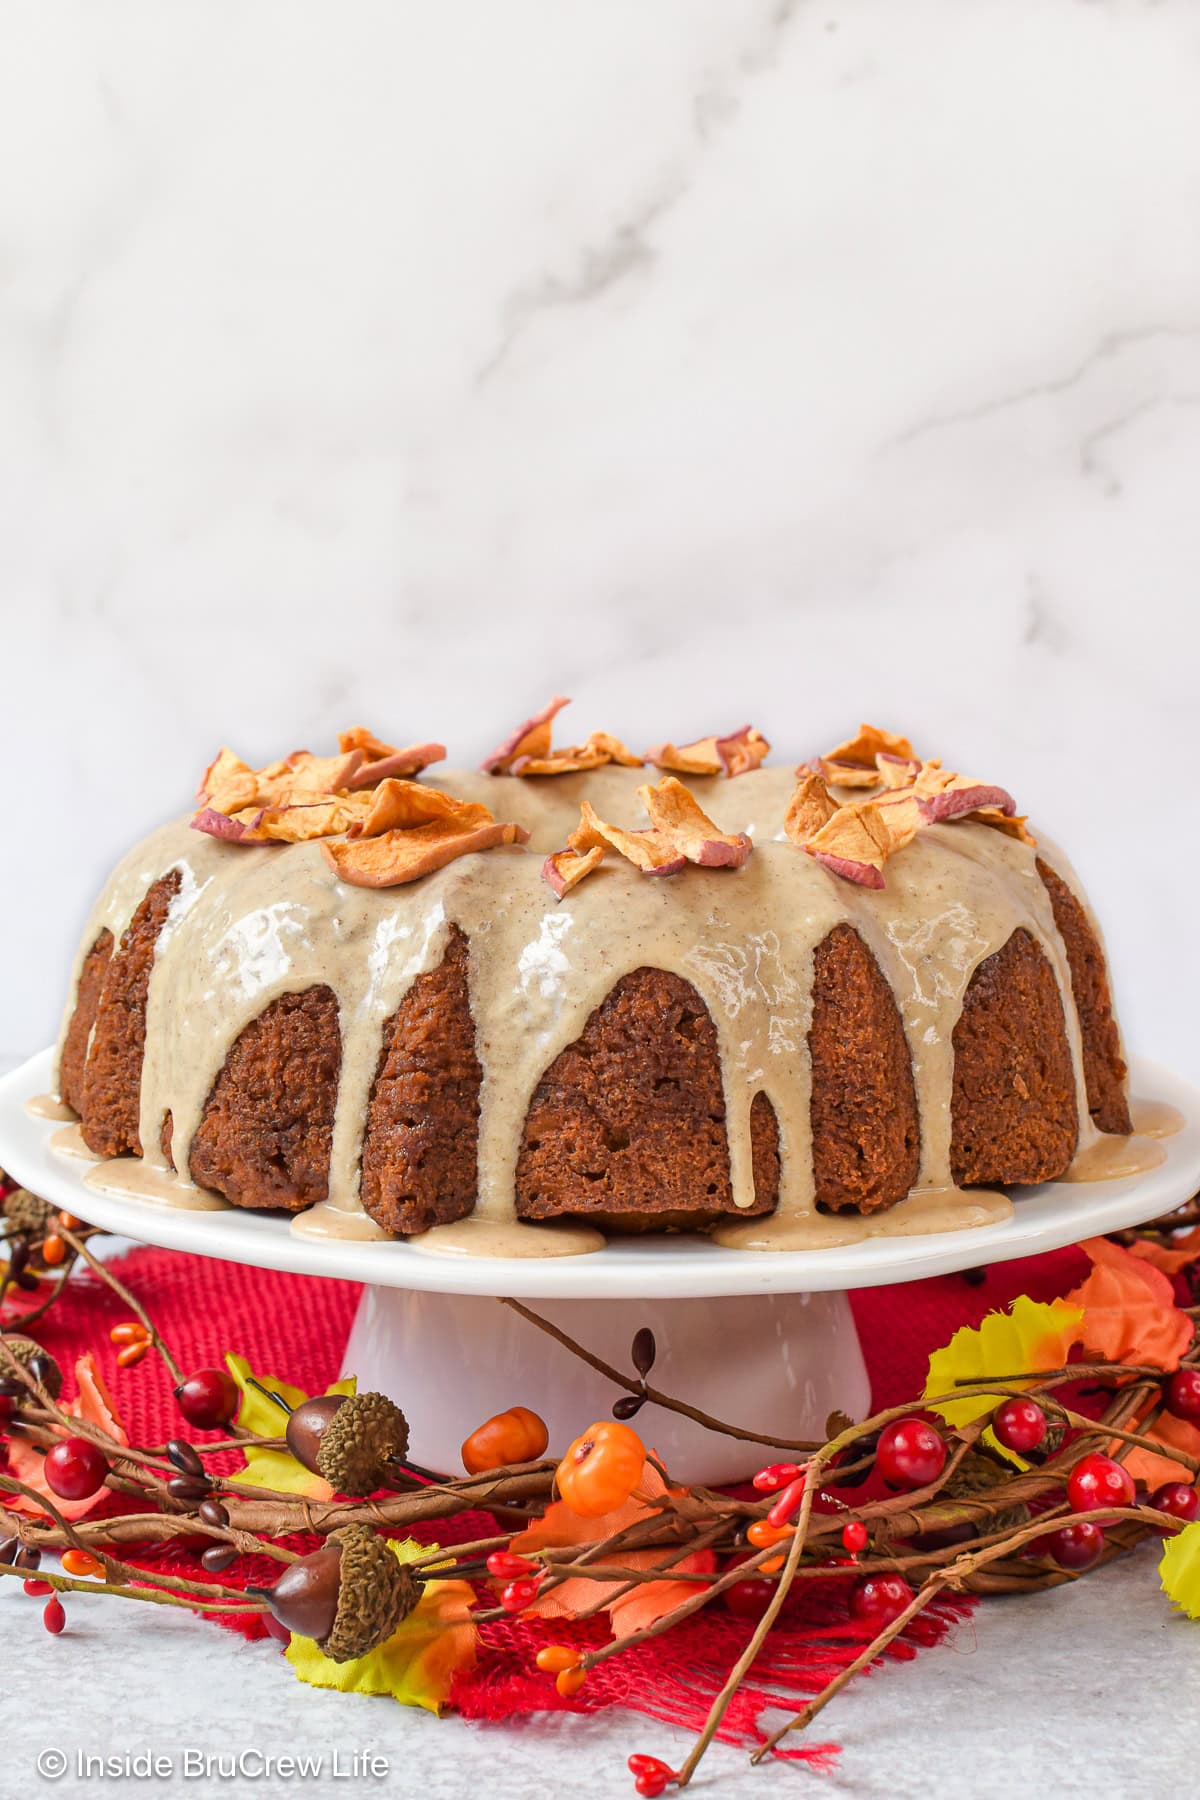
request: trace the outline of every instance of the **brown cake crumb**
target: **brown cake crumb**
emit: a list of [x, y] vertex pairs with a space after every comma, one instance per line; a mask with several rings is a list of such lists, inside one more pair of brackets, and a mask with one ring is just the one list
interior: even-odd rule
[[113, 941], [112, 933], [106, 928], [101, 931], [85, 958], [78, 982], [74, 1008], [61, 1053], [59, 1073], [60, 1097], [77, 1113], [82, 1111], [85, 1069], [91, 1032], [96, 1017], [101, 991], [111, 956]]
[[1127, 1136], [1132, 1130], [1126, 1089], [1127, 1067], [1122, 1056], [1104, 954], [1082, 904], [1064, 881], [1040, 858], [1036, 869], [1049, 894], [1056, 924], [1066, 949], [1082, 1041], [1084, 1072], [1090, 1114], [1099, 1131]]
[[381, 1052], [369, 1104], [362, 1154], [361, 1200], [368, 1214], [389, 1231], [409, 1234], [465, 1217], [474, 1207], [481, 1067], [477, 1056], [468, 987], [468, 939], [454, 926], [440, 967], [418, 977], [384, 1027]]
[[894, 996], [869, 949], [850, 925], [836, 925], [815, 949], [813, 1016], [808, 1040], [812, 1065], [811, 1115], [816, 1201], [821, 1210], [875, 1212], [904, 1199], [917, 1179], [920, 1153], [919, 1117], [911, 1060]]
[[613, 1230], [694, 1229], [727, 1214], [755, 1216], [772, 1211], [779, 1195], [778, 1124], [767, 1096], [759, 1094], [750, 1108], [755, 1202], [745, 1209], [733, 1207], [722, 1081], [716, 1031], [703, 1001], [689, 982], [663, 970], [642, 967], [618, 981], [578, 1035], [543, 1074], [528, 1111], [517, 1168], [517, 1214], [525, 1220], [577, 1215]]
[[972, 977], [953, 1036], [955, 1057], [952, 1102], [951, 1167], [958, 1185], [1037, 1183], [1058, 1178], [1067, 1170], [1076, 1149], [1078, 1126], [1074, 1076], [1061, 997], [1051, 964], [1028, 930], [1019, 927], [1000, 950], [982, 962]]
[[341, 1045], [337, 999], [328, 985], [279, 996], [243, 1029], [229, 1052], [208, 1099], [187, 1158], [191, 1179], [242, 1207], [299, 1211], [327, 1197], [332, 1131], [341, 1058]]
[[116, 952], [110, 956], [102, 981], [82, 1083], [75, 1083], [80, 1099], [81, 1130], [85, 1143], [95, 1154], [110, 1157], [126, 1153], [140, 1155], [139, 1116], [141, 1077], [145, 1041], [147, 996], [157, 941], [182, 878], [177, 868], [153, 883], [136, 909]]

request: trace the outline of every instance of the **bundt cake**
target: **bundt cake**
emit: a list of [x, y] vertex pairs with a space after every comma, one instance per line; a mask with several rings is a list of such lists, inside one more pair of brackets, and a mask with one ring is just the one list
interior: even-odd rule
[[58, 1087], [95, 1159], [142, 1158], [142, 1185], [187, 1205], [202, 1191], [239, 1207], [285, 1210], [311, 1231], [430, 1237], [438, 1244], [547, 1253], [597, 1242], [563, 1233], [562, 1221], [614, 1231], [715, 1228], [720, 1242], [788, 1246], [971, 1223], [1007, 1201], [962, 1191], [1060, 1179], [1099, 1133], [1130, 1133], [1125, 1070], [1100, 936], [1067, 862], [1029, 832], [1005, 791], [917, 757], [906, 739], [870, 728], [799, 768], [762, 766], [769, 746], [753, 729], [647, 752], [658, 773], [604, 732], [559, 752], [550, 743], [558, 699], [508, 737], [480, 772], [429, 773], [441, 746], [392, 747], [357, 729], [331, 758], [300, 753], [256, 771], [225, 750], [203, 778], [200, 811], [153, 834], [117, 867], [81, 941], [59, 1049]]

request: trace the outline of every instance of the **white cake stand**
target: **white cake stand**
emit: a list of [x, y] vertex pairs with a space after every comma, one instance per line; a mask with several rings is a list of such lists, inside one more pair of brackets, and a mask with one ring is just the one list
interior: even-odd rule
[[[861, 1418], [870, 1402], [867, 1376], [850, 1309], [847, 1290], [922, 1278], [1043, 1252], [1157, 1217], [1200, 1188], [1200, 1091], [1149, 1060], [1134, 1060], [1133, 1091], [1179, 1108], [1186, 1128], [1162, 1142], [1167, 1160], [1148, 1173], [1114, 1180], [1013, 1190], [1014, 1216], [1002, 1222], [936, 1235], [868, 1239], [852, 1246], [791, 1253], [735, 1252], [691, 1236], [612, 1239], [594, 1254], [543, 1259], [478, 1258], [419, 1250], [410, 1244], [320, 1240], [294, 1235], [286, 1218], [237, 1210], [193, 1212], [99, 1192], [83, 1184], [88, 1165], [49, 1148], [59, 1123], [29, 1114], [25, 1103], [51, 1088], [51, 1053], [45, 1051], [0, 1080], [0, 1166], [42, 1197], [110, 1231], [151, 1244], [274, 1269], [361, 1281], [366, 1286], [342, 1361], [364, 1386], [391, 1393], [409, 1417], [414, 1455], [428, 1467], [457, 1471], [461, 1441], [485, 1417], [518, 1403], [542, 1414], [558, 1447], [593, 1420], [607, 1417], [618, 1389], [496, 1298], [517, 1297], [609, 1363], [630, 1373], [629, 1346], [638, 1327], [651, 1327], [659, 1349], [651, 1381], [662, 1391], [742, 1427], [797, 1439], [820, 1438], [834, 1408]], [[680, 1480], [733, 1481], [768, 1459], [770, 1453], [711, 1432], [674, 1412], [647, 1407], [637, 1425]]]

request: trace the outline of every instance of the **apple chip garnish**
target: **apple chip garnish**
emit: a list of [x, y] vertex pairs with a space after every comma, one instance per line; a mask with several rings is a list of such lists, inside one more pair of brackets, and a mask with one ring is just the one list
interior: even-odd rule
[[904, 736], [888, 732], [867, 723], [862, 723], [856, 735], [826, 752], [821, 760], [828, 762], [874, 768], [877, 756], [884, 755], [910, 762], [917, 760], [911, 742]]
[[671, 840], [678, 852], [688, 860], [704, 867], [742, 867], [754, 848], [751, 838], [743, 833], [732, 835], [723, 833], [703, 811], [689, 790], [676, 777], [667, 775], [656, 785], [647, 784], [639, 787], [638, 794], [650, 816], [652, 828]]
[[788, 838], [801, 847], [807, 847], [811, 840], [839, 810], [838, 804], [829, 793], [825, 783], [819, 774], [809, 769], [801, 777], [786, 814], [784, 829]]
[[409, 883], [466, 854], [527, 841], [528, 833], [517, 824], [496, 822], [456, 828], [438, 820], [406, 830], [392, 830], [377, 836], [323, 842], [321, 852], [341, 879], [350, 885], [373, 888], [385, 888]]
[[605, 845], [597, 844], [582, 853], [568, 848], [550, 855], [545, 859], [542, 870], [542, 876], [560, 899], [598, 866], [605, 856]]
[[445, 746], [439, 743], [416, 744], [400, 748], [382, 742], [365, 727], [359, 726], [339, 734], [339, 747], [343, 753], [360, 751], [364, 760], [354, 772], [347, 784], [352, 789], [372, 787], [385, 778], [415, 775], [432, 763], [443, 760], [446, 754]]
[[552, 722], [559, 711], [571, 702], [568, 697], [555, 695], [543, 709], [516, 728], [480, 765], [483, 772], [495, 774], [510, 773], [514, 762], [521, 757], [542, 759], [549, 755], [552, 741]]
[[981, 807], [970, 816], [972, 822], [976, 822], [999, 830], [1003, 833], [1031, 847], [1037, 847], [1037, 838], [1028, 830], [1027, 815], [1008, 814], [997, 808]]
[[632, 752], [618, 739], [605, 732], [598, 731], [591, 734], [584, 744], [551, 751], [545, 756], [519, 755], [512, 763], [509, 772], [516, 776], [545, 776], [587, 771], [603, 766], [615, 764], [628, 767], [642, 767], [643, 759]]
[[644, 760], [664, 770], [686, 775], [735, 777], [759, 766], [770, 751], [770, 744], [752, 725], [746, 725], [724, 736], [711, 736], [680, 746], [668, 742], [652, 747], [645, 752]]
[[[652, 828], [631, 832], [601, 820], [589, 802], [582, 801], [580, 825], [568, 837], [568, 850], [582, 856], [597, 848], [611, 847], [633, 864], [643, 873], [656, 875], [676, 873], [684, 866], [687, 859], [663, 833]], [[576, 874], [576, 882], [583, 876]]]
[[877, 807], [865, 803], [843, 805], [808, 842], [805, 848], [820, 864], [841, 877], [861, 886], [877, 889], [884, 888], [883, 866], [893, 849], [892, 840]]

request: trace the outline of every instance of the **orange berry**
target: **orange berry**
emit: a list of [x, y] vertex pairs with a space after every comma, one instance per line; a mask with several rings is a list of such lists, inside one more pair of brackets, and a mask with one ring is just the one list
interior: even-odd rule
[[781, 1555], [768, 1559], [758, 1566], [762, 1574], [767, 1575], [777, 1572], [783, 1568], [786, 1558]]
[[64, 1570], [70, 1575], [81, 1578], [102, 1576], [104, 1572], [103, 1567], [98, 1560], [86, 1551], [76, 1548], [69, 1548], [63, 1552], [61, 1559]]
[[149, 1341], [149, 1334], [146, 1328], [140, 1321], [134, 1320], [120, 1323], [110, 1330], [110, 1340], [116, 1345], [127, 1345]]
[[59, 1220], [62, 1227], [67, 1230], [76, 1231], [85, 1228], [85, 1222], [66, 1210], [59, 1212]]
[[149, 1339], [137, 1342], [129, 1343], [119, 1350], [117, 1357], [117, 1362], [120, 1367], [127, 1368], [135, 1366], [146, 1354], [150, 1346]]
[[530, 1409], [518, 1405], [489, 1418], [469, 1435], [461, 1447], [462, 1461], [468, 1473], [476, 1474], [513, 1464], [538, 1460], [545, 1452], [548, 1442], [548, 1432], [544, 1421]]
[[754, 1522], [747, 1530], [747, 1539], [755, 1548], [762, 1549], [781, 1542], [792, 1535], [793, 1528], [789, 1526], [774, 1526], [766, 1518]]
[[56, 1235], [50, 1235], [45, 1238], [41, 1248], [41, 1254], [44, 1264], [51, 1267], [61, 1265], [65, 1260], [68, 1247], [64, 1239]]
[[555, 1682], [556, 1689], [560, 1696], [567, 1698], [573, 1697], [583, 1686], [587, 1678], [587, 1671], [577, 1666], [564, 1670], [557, 1674]]
[[576, 1668], [581, 1660], [581, 1653], [568, 1645], [546, 1645], [536, 1653], [536, 1661], [538, 1668], [544, 1672], [559, 1674]]
[[556, 1482], [560, 1496], [570, 1511], [584, 1518], [600, 1517], [616, 1509], [629, 1499], [641, 1478], [646, 1454], [642, 1439], [627, 1424], [610, 1420], [595, 1423], [569, 1446], [556, 1471]]

